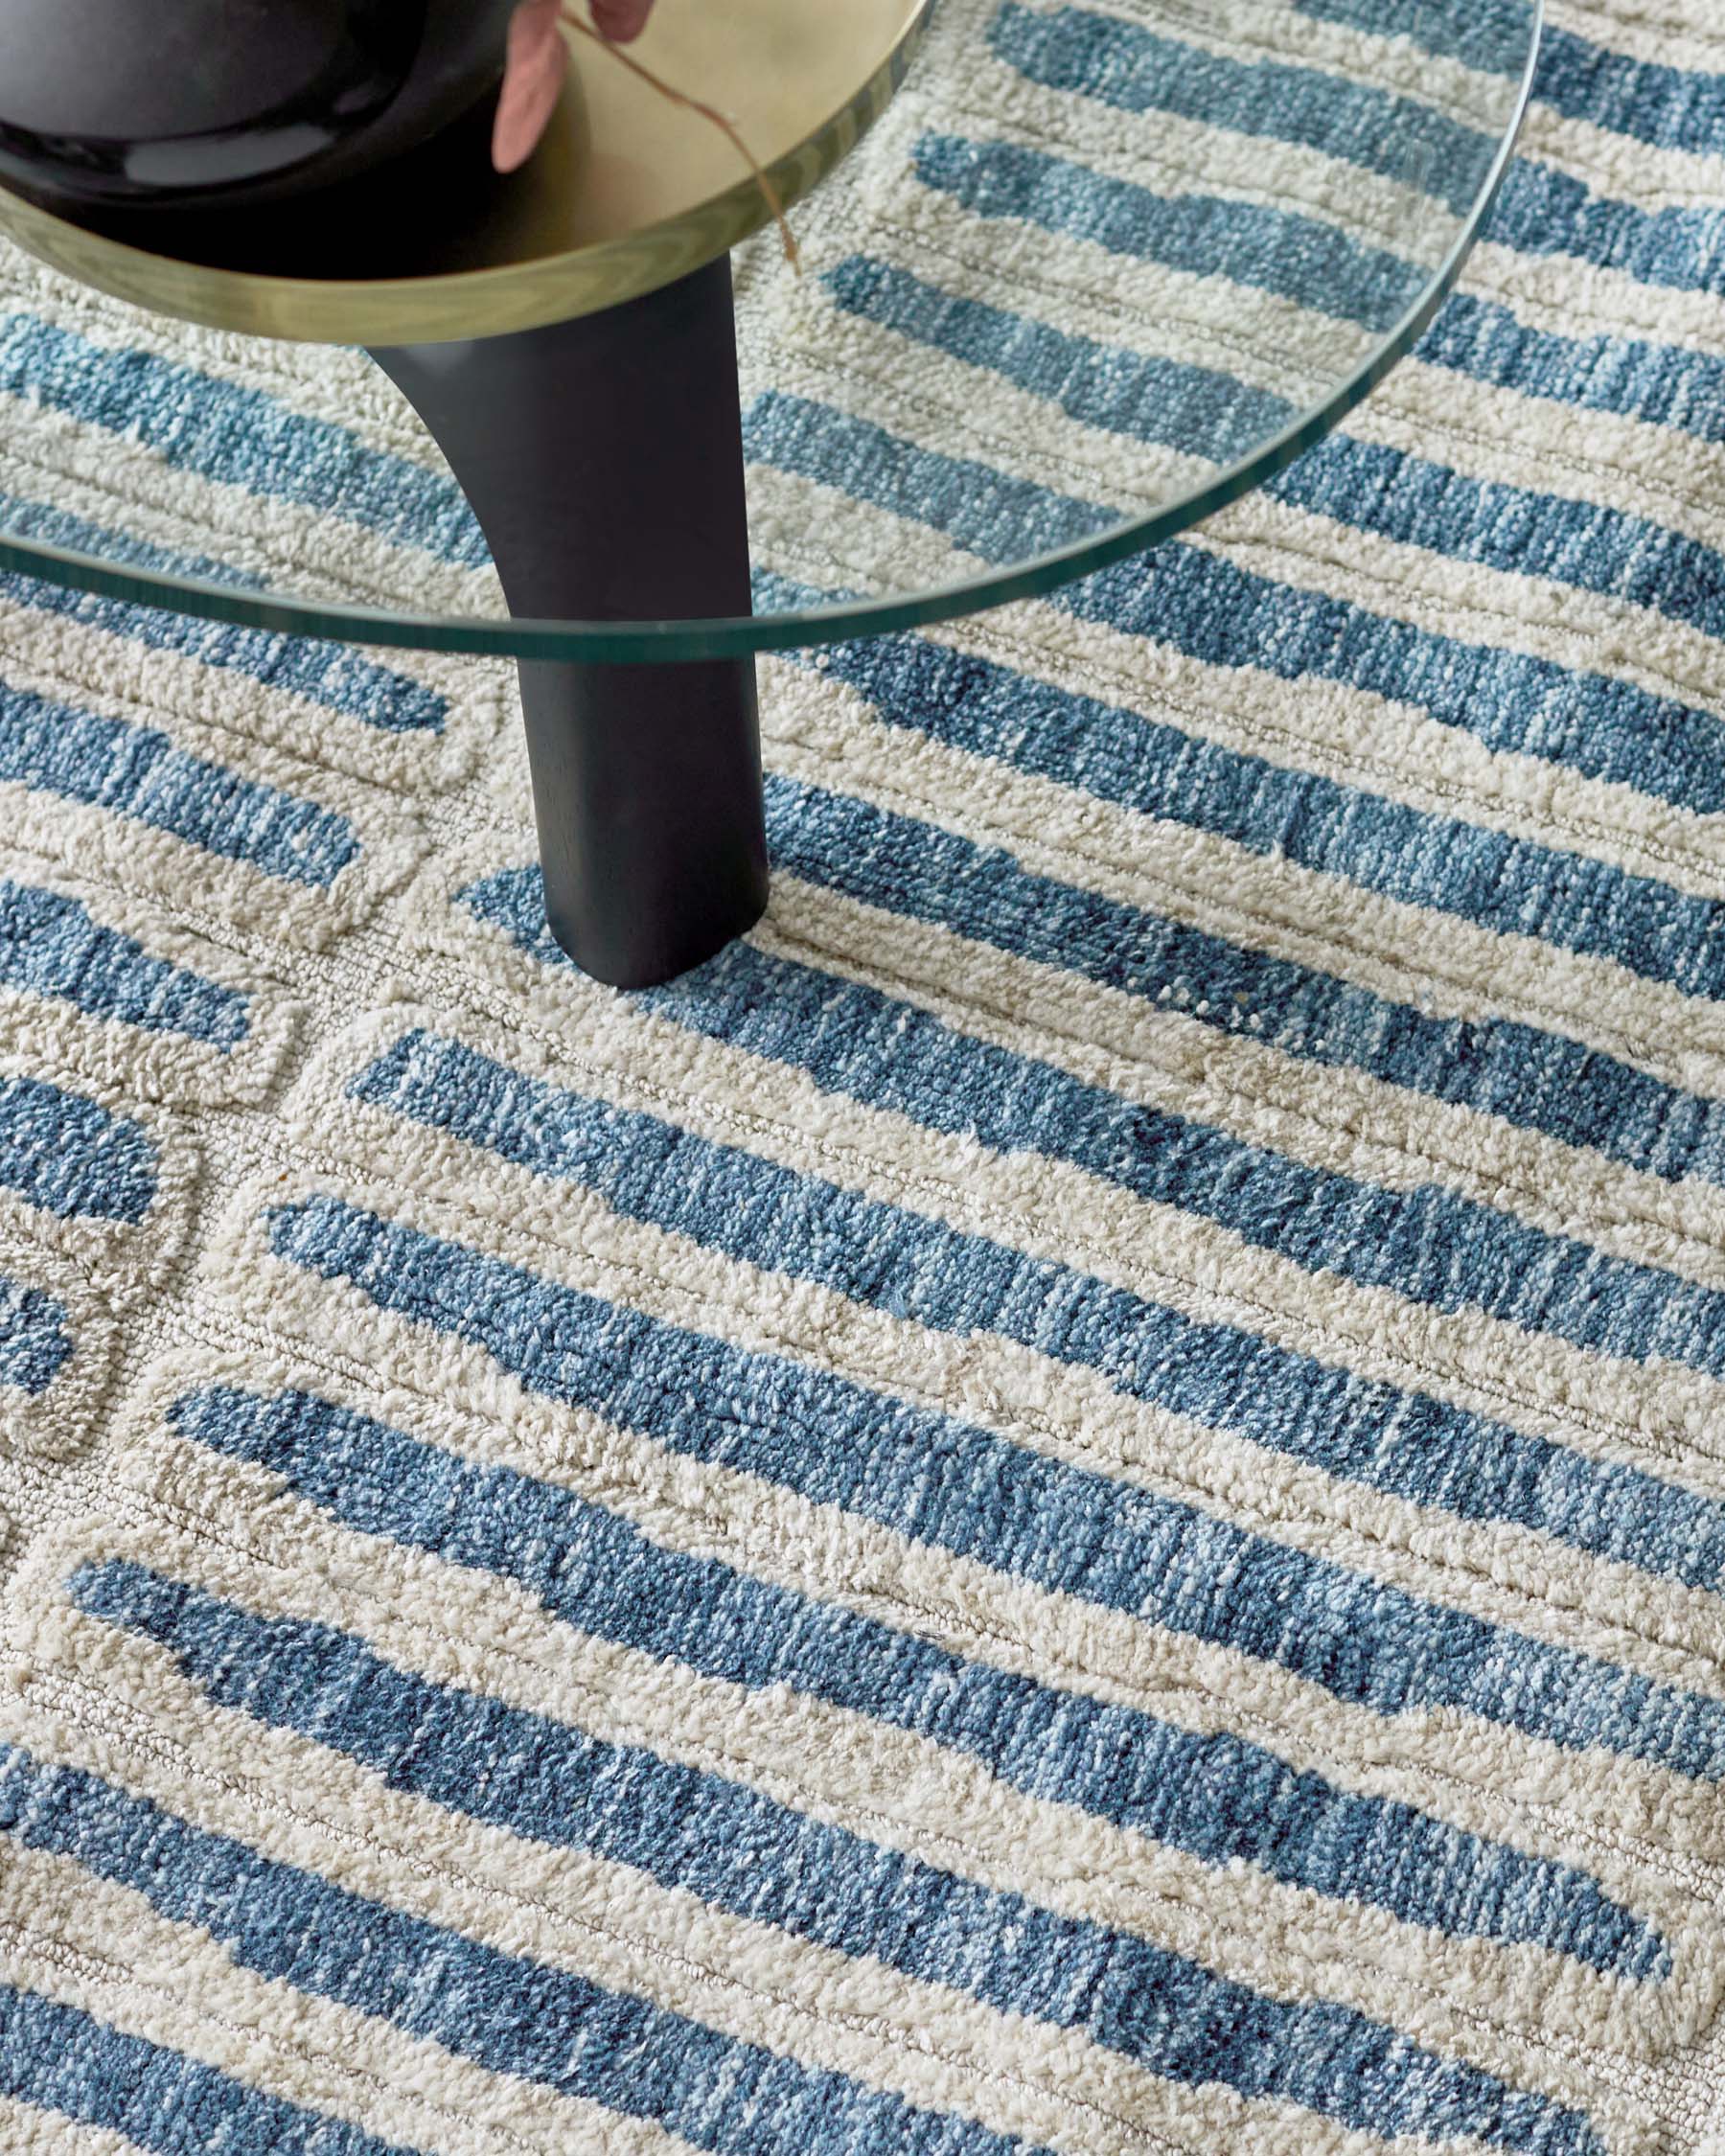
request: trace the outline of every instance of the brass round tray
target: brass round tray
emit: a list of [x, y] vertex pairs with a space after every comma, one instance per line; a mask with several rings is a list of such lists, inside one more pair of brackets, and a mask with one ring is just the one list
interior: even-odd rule
[[[78, 222], [0, 187], [0, 231], [56, 268], [134, 305], [227, 331], [312, 341], [380, 346], [462, 339], [529, 329], [611, 306], [669, 283], [726, 251], [769, 219], [767, 199], [720, 128], [665, 97], [589, 40], [576, 38], [568, 85], [541, 146], [521, 171], [503, 179], [490, 172], [480, 121], [364, 180], [320, 191], [282, 209]], [[886, 107], [904, 77], [933, 0], [752, 0], [744, 8], [708, 0], [664, 0], [631, 54], [664, 80], [726, 112], [788, 205], [835, 167]]]

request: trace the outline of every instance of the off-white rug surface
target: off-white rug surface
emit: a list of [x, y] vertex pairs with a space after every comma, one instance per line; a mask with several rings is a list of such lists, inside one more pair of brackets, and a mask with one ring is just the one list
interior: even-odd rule
[[[1208, 528], [1059, 595], [931, 632], [762, 662], [775, 898], [748, 941], [663, 991], [624, 998], [584, 980], [544, 934], [511, 678], [483, 663], [285, 641], [6, 582], [0, 600], [0, 1493], [7, 1521], [0, 1750], [0, 2146], [20, 2156], [180, 2154], [1061, 2156], [1699, 2156], [1725, 2110], [1725, 30], [1708, 5], [1559, 0], [1520, 162], [1459, 297], [1346, 428]], [[1262, 82], [1230, 193], [1183, 119], [1145, 108], [1135, 35], [1199, 42], [1224, 88], [1258, 63], [1247, 11], [948, 3], [920, 71], [845, 184], [801, 211], [802, 284], [759, 244], [740, 266], [754, 512], [766, 573], [808, 576], [810, 531], [830, 532], [834, 585], [1003, 553], [1152, 489], [1172, 451], [1148, 419], [1198, 367], [1282, 398], [1375, 321], [1408, 177], [1325, 170], [1300, 113], [1387, 78], [1438, 126], [1461, 126], [1491, 11], [1309, 0], [1310, 68]], [[228, 340], [130, 313], [9, 257], [0, 332], [0, 475], [10, 520], [356, 596], [472, 602], [491, 574], [448, 472], [361, 356]], [[1305, 294], [1254, 285], [1254, 218], [1297, 215], [1341, 235]], [[1195, 216], [1230, 239], [1240, 331], [1224, 350], [1188, 242]], [[990, 482], [1033, 400], [1057, 455]]]

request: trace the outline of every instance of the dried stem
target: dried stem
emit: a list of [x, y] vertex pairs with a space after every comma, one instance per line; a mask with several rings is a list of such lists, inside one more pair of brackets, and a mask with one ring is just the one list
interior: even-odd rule
[[563, 19], [575, 31], [601, 46], [618, 61], [667, 99], [693, 111], [722, 130], [746, 162], [769, 210], [776, 222], [787, 261], [799, 275], [801, 271], [800, 253], [777, 191], [747, 144], [734, 122], [717, 108], [676, 88], [587, 21], [565, 6], [561, 11]]

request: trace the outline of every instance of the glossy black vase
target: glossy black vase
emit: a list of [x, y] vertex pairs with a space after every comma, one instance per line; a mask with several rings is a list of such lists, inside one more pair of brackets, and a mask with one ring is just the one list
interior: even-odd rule
[[0, 0], [0, 180], [62, 212], [245, 207], [345, 179], [387, 161], [440, 131], [494, 89], [500, 77], [512, 0]]

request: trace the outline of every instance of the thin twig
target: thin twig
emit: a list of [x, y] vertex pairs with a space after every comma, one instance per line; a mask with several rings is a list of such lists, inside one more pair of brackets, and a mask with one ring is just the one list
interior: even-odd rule
[[717, 108], [674, 87], [590, 23], [565, 6], [561, 11], [563, 19], [578, 33], [603, 47], [618, 61], [666, 98], [702, 117], [721, 129], [746, 162], [777, 226], [786, 258], [797, 274], [801, 273], [800, 253], [778, 193], [744, 139], [734, 122]]

